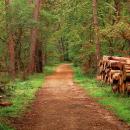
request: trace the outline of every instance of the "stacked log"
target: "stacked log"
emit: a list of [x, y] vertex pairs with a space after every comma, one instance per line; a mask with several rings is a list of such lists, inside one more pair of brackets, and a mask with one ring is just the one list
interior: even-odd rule
[[118, 92], [123, 94], [128, 93], [130, 93], [130, 58], [124, 57], [107, 56], [102, 56], [104, 57], [100, 60], [99, 65], [99, 71], [98, 80], [100, 79], [102, 81], [113, 86], [112, 87], [113, 92]]

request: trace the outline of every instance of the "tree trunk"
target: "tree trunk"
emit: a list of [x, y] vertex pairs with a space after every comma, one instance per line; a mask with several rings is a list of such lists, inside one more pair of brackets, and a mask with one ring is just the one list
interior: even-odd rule
[[[36, 55], [37, 51], [38, 37], [38, 27], [34, 27], [31, 32], [31, 46], [30, 51], [29, 66], [29, 73], [37, 72], [36, 71], [36, 66], [37, 62], [36, 64], [37, 58], [36, 60], [37, 56]], [[41, 0], [35, 0], [35, 6], [34, 11], [33, 18], [37, 23], [39, 21], [39, 17], [40, 11]]]
[[[7, 42], [9, 57], [9, 72], [13, 78], [14, 76], [15, 78], [16, 73], [15, 68], [15, 43], [13, 37], [13, 33], [12, 35], [11, 29], [8, 18], [7, 19], [6, 17], [6, 22], [7, 36]], [[7, 17], [7, 16], [9, 12], [9, 7], [11, 0], [5, 0], [5, 4], [6, 16]]]
[[97, 9], [97, 0], [93, 0], [92, 2], [93, 10], [93, 21], [94, 31], [95, 33], [94, 38], [96, 46], [96, 50], [97, 62], [98, 63], [100, 59], [100, 49], [101, 47], [99, 37], [99, 31], [98, 22]]
[[128, 9], [129, 14], [130, 12], [130, 0], [127, 0], [128, 5], [127, 3], [128, 8], [127, 6]]
[[36, 51], [36, 72], [40, 73], [43, 72], [43, 55], [42, 48], [42, 44], [38, 41], [37, 47], [35, 48], [37, 48]]
[[[127, 0], [127, 4], [128, 8], [127, 6], [129, 14], [130, 14], [130, 0]], [[126, 40], [128, 41], [129, 49], [129, 57], [130, 55], [130, 40]]]
[[121, 5], [120, 0], [114, 0], [115, 12], [115, 16], [114, 23], [118, 23], [120, 19], [120, 17]]

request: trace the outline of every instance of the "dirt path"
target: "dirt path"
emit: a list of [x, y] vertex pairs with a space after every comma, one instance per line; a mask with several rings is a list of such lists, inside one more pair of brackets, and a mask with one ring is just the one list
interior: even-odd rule
[[31, 107], [31, 111], [28, 112], [20, 119], [13, 121], [14, 126], [19, 130], [129, 130], [129, 129], [126, 124], [120, 121], [113, 115], [108, 111], [104, 109], [92, 99], [88, 96], [87, 96], [85, 91], [81, 88], [75, 85], [73, 82], [72, 78], [73, 74], [72, 70], [68, 64], [63, 64], [58, 67], [53, 75], [47, 77], [44, 85], [42, 89], [38, 92], [37, 97], [37, 98], [34, 102]]

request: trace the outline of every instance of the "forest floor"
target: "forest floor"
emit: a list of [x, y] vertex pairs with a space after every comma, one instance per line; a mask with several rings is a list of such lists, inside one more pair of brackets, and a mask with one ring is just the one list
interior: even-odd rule
[[130, 130], [126, 124], [118, 119], [115, 115], [111, 112], [105, 109], [93, 99], [89, 96], [87, 95], [85, 90], [74, 83], [73, 78], [73, 71], [70, 65], [68, 64], [62, 64], [58, 66], [56, 70], [51, 76], [47, 76], [44, 84], [42, 89], [40, 89], [38, 93], [36, 95], [36, 99], [21, 118], [16, 118], [11, 120], [11, 124], [18, 130]]

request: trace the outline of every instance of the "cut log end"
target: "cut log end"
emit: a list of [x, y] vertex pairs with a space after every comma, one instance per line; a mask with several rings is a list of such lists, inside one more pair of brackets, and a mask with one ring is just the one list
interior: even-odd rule
[[6, 107], [14, 105], [10, 102], [0, 102], [0, 106], [2, 107]]
[[114, 93], [119, 92], [117, 93], [123, 94], [130, 93], [130, 58], [126, 57], [107, 56], [102, 56], [104, 57], [100, 60], [99, 64], [98, 68], [99, 66], [99, 75], [97, 77], [98, 82], [100, 80], [104, 82], [113, 86], [112, 89], [112, 90]]

